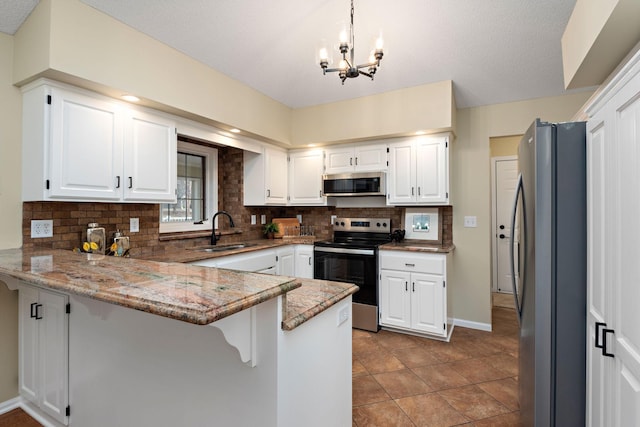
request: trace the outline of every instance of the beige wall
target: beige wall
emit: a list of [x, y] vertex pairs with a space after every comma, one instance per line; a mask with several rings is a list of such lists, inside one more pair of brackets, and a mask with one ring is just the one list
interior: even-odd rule
[[562, 38], [562, 46], [564, 78], [566, 88], [576, 88], [600, 85], [615, 68], [635, 44], [640, 41], [640, 0], [577, 0], [573, 11]]
[[[21, 96], [19, 90], [12, 85], [13, 37], [0, 33], [0, 249], [21, 247], [22, 216], [20, 187], [21, 177], [20, 161], [21, 157]], [[5, 284], [0, 281], [0, 403], [18, 395], [17, 381], [18, 375], [17, 364], [18, 354], [17, 335], [18, 331], [17, 292], [8, 290]]]
[[[453, 211], [453, 235], [456, 248], [452, 257], [453, 263], [451, 283], [452, 303], [452, 316], [458, 319], [487, 324], [491, 323], [490, 298], [491, 274], [491, 250], [490, 167], [490, 138], [499, 136], [523, 134], [536, 117], [549, 121], [568, 121], [593, 92], [583, 92], [576, 94], [458, 110], [457, 121], [457, 140], [452, 144], [451, 163], [451, 187]], [[463, 228], [463, 218], [468, 215], [477, 216], [477, 228]]]
[[494, 137], [490, 137], [490, 157], [517, 156], [517, 149], [522, 135], [518, 135], [516, 136]]
[[293, 110], [292, 123], [292, 142], [298, 146], [314, 143], [323, 143], [412, 134], [418, 131], [438, 132], [452, 129], [455, 124], [455, 105], [453, 99], [453, 81], [443, 81], [345, 101]]

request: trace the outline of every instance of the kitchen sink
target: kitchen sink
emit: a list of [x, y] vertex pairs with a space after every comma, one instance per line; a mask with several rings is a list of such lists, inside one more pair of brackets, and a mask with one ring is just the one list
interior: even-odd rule
[[233, 250], [256, 246], [256, 243], [237, 243], [239, 244], [216, 245], [207, 245], [188, 248], [190, 250], [206, 252], [220, 252]]

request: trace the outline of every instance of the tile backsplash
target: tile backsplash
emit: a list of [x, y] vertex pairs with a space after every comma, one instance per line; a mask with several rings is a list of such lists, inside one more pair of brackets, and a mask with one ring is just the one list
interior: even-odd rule
[[[28, 249], [42, 248], [70, 249], [81, 246], [88, 223], [97, 222], [104, 227], [109, 241], [117, 229], [130, 237], [131, 247], [131, 256], [147, 256], [177, 248], [206, 244], [209, 240], [208, 235], [200, 233], [197, 237], [181, 238], [185, 235], [175, 235], [170, 238], [159, 234], [159, 205], [154, 204], [63, 202], [23, 202], [23, 248]], [[330, 219], [333, 214], [339, 217], [390, 217], [393, 229], [400, 227], [404, 214], [404, 208], [393, 207], [371, 208], [301, 207], [245, 207], [242, 203], [243, 176], [242, 151], [234, 148], [219, 148], [219, 192], [218, 209], [229, 212], [241, 233], [224, 235], [229, 231], [227, 221], [223, 220], [219, 223], [223, 231], [222, 244], [263, 238], [262, 227], [259, 220], [261, 215], [266, 215], [268, 221], [274, 218], [302, 216], [304, 225], [312, 225], [318, 239], [330, 239], [332, 234]], [[30, 234], [30, 223], [31, 219], [53, 219], [54, 233], [52, 238], [31, 239]], [[440, 206], [439, 212], [442, 223], [442, 242], [447, 243], [452, 242], [452, 206]], [[140, 231], [136, 233], [129, 233], [129, 218], [140, 218]], [[251, 215], [257, 215], [258, 225], [250, 225]]]

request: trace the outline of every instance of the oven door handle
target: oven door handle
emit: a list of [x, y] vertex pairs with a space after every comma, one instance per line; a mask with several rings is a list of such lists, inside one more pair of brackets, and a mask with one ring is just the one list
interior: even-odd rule
[[375, 256], [375, 250], [371, 249], [351, 249], [343, 248], [321, 247], [315, 247], [314, 250], [316, 252], [323, 252], [330, 253], [347, 254], [368, 255]]

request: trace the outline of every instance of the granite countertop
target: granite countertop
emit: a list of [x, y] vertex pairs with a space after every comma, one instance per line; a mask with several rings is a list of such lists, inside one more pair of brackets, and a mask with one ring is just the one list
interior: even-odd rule
[[433, 253], [449, 253], [454, 251], [455, 247], [454, 243], [449, 244], [431, 243], [426, 241], [414, 240], [404, 240], [401, 242], [394, 242], [385, 244], [380, 246], [379, 249], [384, 250], [392, 250], [416, 252]]
[[195, 324], [208, 324], [288, 292], [301, 286], [300, 282], [293, 278], [202, 267], [181, 263], [167, 263], [58, 250], [35, 251], [31, 252], [18, 249], [0, 250], [0, 274], [55, 290], [87, 297]]

